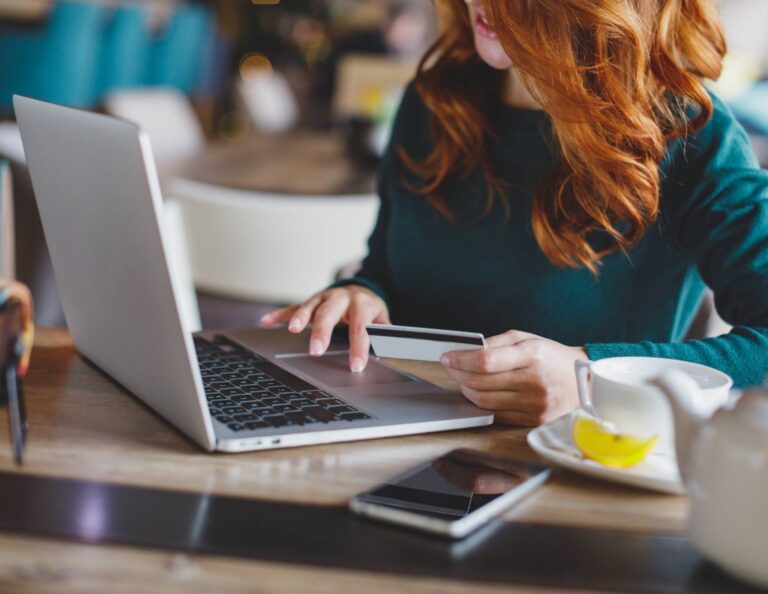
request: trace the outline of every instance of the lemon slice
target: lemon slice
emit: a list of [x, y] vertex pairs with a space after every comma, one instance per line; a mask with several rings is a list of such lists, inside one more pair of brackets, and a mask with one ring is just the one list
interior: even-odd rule
[[617, 433], [609, 430], [600, 422], [594, 419], [581, 416], [575, 420], [573, 427], [573, 440], [580, 452], [587, 458], [610, 467], [621, 468], [626, 468], [636, 465], [646, 458], [658, 439], [658, 435], [648, 438], [639, 438], [634, 436]]

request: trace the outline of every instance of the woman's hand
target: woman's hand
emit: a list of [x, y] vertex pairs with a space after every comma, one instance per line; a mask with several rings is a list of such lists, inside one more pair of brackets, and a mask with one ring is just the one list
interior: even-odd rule
[[486, 339], [486, 349], [447, 352], [441, 360], [449, 375], [459, 383], [462, 393], [471, 401], [481, 408], [494, 411], [498, 423], [533, 426], [546, 423], [578, 408], [579, 403], [574, 366], [576, 359], [587, 359], [586, 351], [579, 347], [571, 347], [534, 335], [517, 331], [511, 331]]
[[386, 304], [380, 297], [368, 288], [357, 285], [350, 285], [342, 287], [329, 289], [316, 294], [302, 304], [290, 306], [270, 312], [261, 319], [261, 325], [268, 327], [281, 323], [287, 323], [290, 332], [299, 333], [311, 322], [312, 326], [309, 351], [312, 356], [319, 356], [325, 353], [329, 345], [333, 329], [339, 322], [346, 322], [349, 327], [350, 355], [350, 367], [353, 372], [362, 372], [367, 364], [370, 343], [365, 325], [371, 323], [389, 324], [390, 320]]

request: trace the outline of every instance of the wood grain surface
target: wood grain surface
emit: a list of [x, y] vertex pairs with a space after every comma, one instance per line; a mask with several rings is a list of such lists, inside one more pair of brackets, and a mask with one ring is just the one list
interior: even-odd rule
[[203, 183], [253, 192], [289, 195], [331, 196], [365, 194], [373, 193], [375, 189], [375, 175], [373, 170], [361, 168], [351, 157], [347, 150], [344, 139], [340, 134], [308, 132], [293, 132], [287, 134], [271, 136], [254, 136], [240, 141], [212, 143], [198, 156], [164, 167], [162, 172], [164, 178], [184, 178]]
[[[239, 454], [206, 454], [75, 352], [66, 331], [39, 329], [29, 375], [25, 381], [30, 432], [25, 463], [21, 469], [14, 468], [8, 444], [6, 411], [0, 411], [0, 470], [33, 474], [308, 504], [343, 505], [353, 494], [371, 487], [417, 463], [442, 454], [456, 447], [471, 447], [532, 459], [537, 458], [525, 443], [526, 428], [501, 427]], [[164, 584], [153, 591], [202, 591], [218, 574], [227, 576], [220, 591], [252, 591], [249, 578], [264, 571], [267, 586], [257, 591], [288, 591], [307, 574], [318, 591], [337, 583], [337, 591], [383, 591], [384, 584], [399, 583], [399, 591], [409, 591], [405, 582], [377, 577], [377, 588], [368, 587], [369, 576], [346, 575], [337, 581], [338, 571], [292, 569], [282, 582], [277, 567], [270, 564], [211, 559], [184, 560], [178, 567], [173, 554], [132, 550], [124, 547], [94, 547], [4, 535], [0, 548], [14, 552], [9, 556], [0, 555], [0, 587], [28, 573], [29, 584], [52, 578], [55, 591], [89, 591], [90, 586], [79, 588], [91, 575], [94, 584], [110, 581], [115, 575], [129, 575], [136, 566], [148, 568], [120, 591], [129, 591], [162, 574]], [[624, 532], [681, 534], [686, 528], [688, 511], [686, 498], [641, 491], [588, 479], [566, 472], [556, 472], [548, 484], [503, 518], [508, 521], [598, 529]], [[453, 386], [437, 364], [390, 362], [447, 388]], [[417, 586], [420, 591], [454, 591], [440, 580], [427, 580]], [[195, 585], [189, 590], [187, 576], [194, 574]], [[57, 571], [68, 574], [65, 580], [56, 580]], [[238, 567], [236, 576], [229, 576], [229, 567]], [[408, 588], [419, 581], [407, 580]], [[473, 591], [495, 591], [484, 587]], [[46, 591], [44, 583], [36, 591]]]

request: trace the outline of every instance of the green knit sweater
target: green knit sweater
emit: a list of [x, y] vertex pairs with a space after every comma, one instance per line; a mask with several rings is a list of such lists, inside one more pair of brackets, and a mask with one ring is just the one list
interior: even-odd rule
[[[688, 360], [716, 367], [732, 376], [737, 386], [761, 383], [768, 372], [768, 172], [760, 171], [746, 135], [725, 104], [714, 96], [714, 117], [700, 133], [672, 143], [662, 164], [661, 213], [657, 221], [628, 253], [615, 253], [604, 259], [598, 277], [583, 269], [560, 269], [549, 262], [537, 245], [530, 226], [533, 192], [556, 161], [549, 117], [544, 112], [511, 108], [500, 103], [489, 107], [498, 141], [489, 149], [493, 168], [507, 183], [506, 196], [509, 212], [507, 219], [498, 200], [489, 216], [477, 221], [486, 202], [487, 185], [480, 171], [451, 183], [444, 196], [462, 224], [449, 221], [429, 205], [425, 198], [408, 189], [420, 183], [398, 157], [396, 147], [403, 147], [412, 157], [424, 158], [434, 146], [429, 132], [430, 113], [411, 84], [399, 109], [390, 145], [382, 164], [379, 185], [381, 208], [361, 271], [346, 283], [364, 284], [383, 297], [388, 304], [393, 323], [480, 332], [490, 336], [515, 328], [574, 346], [583, 346], [592, 360], [614, 356], [655, 356]], [[735, 328], [728, 335], [702, 340], [682, 341], [708, 285], [714, 291], [718, 313]]]

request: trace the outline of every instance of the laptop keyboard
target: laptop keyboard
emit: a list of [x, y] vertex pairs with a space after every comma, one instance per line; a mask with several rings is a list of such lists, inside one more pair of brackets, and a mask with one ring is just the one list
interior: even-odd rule
[[211, 341], [198, 336], [194, 337], [199, 366], [211, 415], [234, 431], [240, 431], [352, 421], [372, 418], [353, 406], [319, 389], [224, 336], [216, 335]]

